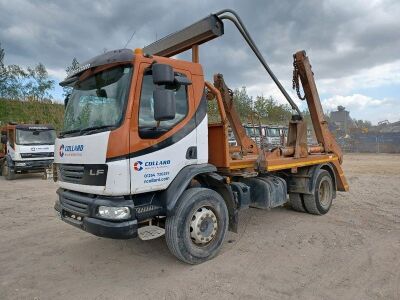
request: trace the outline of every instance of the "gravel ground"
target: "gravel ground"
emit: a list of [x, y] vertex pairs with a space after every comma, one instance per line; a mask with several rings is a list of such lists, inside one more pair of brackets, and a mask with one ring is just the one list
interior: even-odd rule
[[400, 299], [400, 155], [368, 155], [353, 154], [345, 156], [344, 168], [352, 190], [348, 193], [339, 193], [329, 213], [323, 217], [294, 212], [284, 207], [268, 211], [252, 209], [240, 213], [239, 234], [230, 233], [220, 255], [211, 261], [195, 266], [186, 265], [176, 260], [169, 252], [163, 238], [145, 242], [136, 239], [123, 241], [99, 238], [79, 230], [56, 219], [53, 210], [56, 186], [52, 181], [44, 181], [37, 175], [20, 176], [17, 180], [10, 182], [0, 179], [0, 299], [141, 299], [145, 298], [178, 299], [237, 299]]

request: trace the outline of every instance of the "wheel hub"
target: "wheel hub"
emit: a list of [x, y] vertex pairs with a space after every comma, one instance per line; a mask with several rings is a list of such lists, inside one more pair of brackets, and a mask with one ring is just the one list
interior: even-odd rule
[[205, 207], [202, 207], [196, 211], [193, 215], [190, 224], [190, 233], [192, 241], [197, 244], [203, 245], [209, 243], [216, 235], [218, 227], [218, 224], [216, 216], [213, 211]]

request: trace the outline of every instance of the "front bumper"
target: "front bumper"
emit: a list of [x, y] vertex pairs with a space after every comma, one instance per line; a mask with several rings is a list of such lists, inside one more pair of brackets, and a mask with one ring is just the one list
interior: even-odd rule
[[[94, 196], [71, 191], [59, 188], [57, 191], [59, 198], [56, 202], [54, 207], [63, 221], [74, 226], [97, 236], [116, 239], [126, 239], [138, 237], [137, 236], [138, 223], [135, 214], [134, 206], [132, 200], [126, 200], [122, 197], [116, 197]], [[119, 221], [114, 221], [103, 219], [97, 215], [97, 210], [99, 205], [112, 206], [126, 206], [130, 208], [131, 214], [130, 219]]]
[[21, 171], [41, 171], [45, 169], [50, 167], [53, 162], [53, 159], [48, 159], [44, 160], [28, 160], [18, 161], [14, 161], [14, 169], [16, 172]]

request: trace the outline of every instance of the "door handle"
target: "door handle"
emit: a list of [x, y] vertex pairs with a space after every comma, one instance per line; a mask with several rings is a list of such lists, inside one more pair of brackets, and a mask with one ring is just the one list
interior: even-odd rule
[[186, 154], [186, 159], [197, 159], [197, 148], [196, 146], [192, 146], [188, 148]]

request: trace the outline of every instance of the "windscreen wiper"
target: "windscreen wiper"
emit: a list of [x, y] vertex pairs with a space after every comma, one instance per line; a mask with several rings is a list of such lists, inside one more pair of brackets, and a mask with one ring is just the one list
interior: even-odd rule
[[79, 132], [82, 130], [80, 129], [73, 129], [75, 130], [71, 130], [60, 132], [59, 137], [63, 137], [66, 135], [64, 134], [69, 134]]
[[80, 135], [86, 135], [93, 132], [94, 131], [100, 130], [108, 128], [115, 128], [115, 125], [102, 125], [100, 126], [94, 126], [82, 129], [78, 132], [80, 132]]
[[65, 131], [60, 133], [59, 137], [64, 137], [66, 133], [67, 134], [75, 133], [79, 132], [79, 135], [85, 135], [93, 131], [98, 130], [104, 129], [107, 128], [115, 128], [115, 125], [103, 125], [99, 126], [94, 126], [82, 129], [77, 129]]

